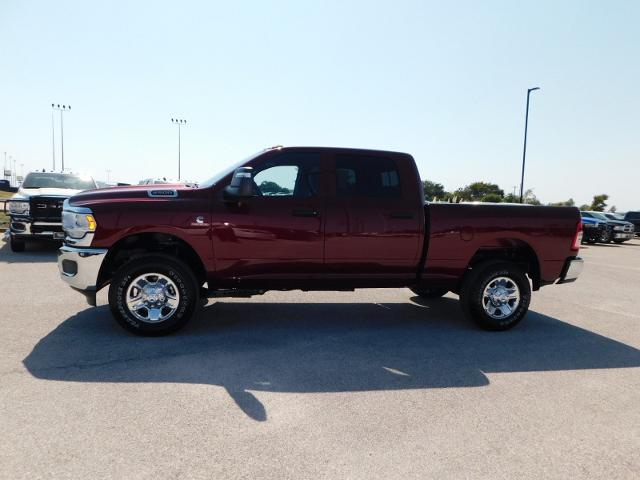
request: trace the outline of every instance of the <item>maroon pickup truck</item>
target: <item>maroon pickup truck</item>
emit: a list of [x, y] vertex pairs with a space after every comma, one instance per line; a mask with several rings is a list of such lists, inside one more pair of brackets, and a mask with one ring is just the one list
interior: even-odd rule
[[140, 335], [165, 335], [183, 326], [199, 308], [202, 297], [251, 296], [270, 290], [342, 290], [407, 287], [422, 298], [437, 298], [450, 291], [458, 295], [465, 314], [485, 330], [505, 330], [517, 324], [528, 311], [531, 291], [548, 284], [574, 281], [582, 270], [582, 260], [577, 256], [583, 229], [578, 208], [488, 204], [426, 204], [416, 165], [411, 155], [395, 152], [336, 148], [276, 147], [264, 151], [211, 178], [196, 188], [176, 185], [126, 187], [81, 192], [65, 202], [63, 209], [64, 245], [59, 252], [58, 264], [62, 279], [86, 296], [89, 304], [95, 305], [97, 291], [109, 284], [109, 304], [114, 317], [125, 328]]

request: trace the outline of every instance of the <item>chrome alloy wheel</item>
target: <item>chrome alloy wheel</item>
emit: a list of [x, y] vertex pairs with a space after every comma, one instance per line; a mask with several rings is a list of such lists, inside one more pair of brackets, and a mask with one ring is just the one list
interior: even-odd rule
[[126, 293], [126, 304], [130, 312], [138, 319], [144, 322], [152, 323], [161, 322], [172, 316], [179, 306], [180, 296], [179, 292], [174, 281], [164, 275], [157, 273], [146, 273], [137, 277], [129, 286]]
[[489, 316], [495, 319], [503, 319], [508, 317], [516, 310], [520, 303], [520, 291], [516, 283], [511, 279], [507, 277], [498, 277], [491, 280], [487, 285], [484, 290], [482, 298], [482, 304], [485, 311]]

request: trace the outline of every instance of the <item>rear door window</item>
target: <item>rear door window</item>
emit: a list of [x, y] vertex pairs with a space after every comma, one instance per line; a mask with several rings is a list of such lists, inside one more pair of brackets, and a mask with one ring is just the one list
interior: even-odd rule
[[336, 156], [336, 192], [338, 197], [401, 197], [400, 176], [399, 171], [394, 161], [390, 158], [373, 156], [342, 154]]

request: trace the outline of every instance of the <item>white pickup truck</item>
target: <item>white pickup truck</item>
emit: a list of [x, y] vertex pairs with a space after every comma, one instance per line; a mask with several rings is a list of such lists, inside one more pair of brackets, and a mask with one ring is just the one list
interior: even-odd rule
[[26, 241], [36, 239], [55, 240], [62, 241], [64, 237], [61, 218], [63, 202], [80, 191], [98, 188], [95, 182], [92, 178], [69, 173], [43, 172], [36, 171], [28, 173], [16, 194], [6, 202], [6, 209], [10, 217], [10, 241], [11, 251], [20, 252], [24, 250]]

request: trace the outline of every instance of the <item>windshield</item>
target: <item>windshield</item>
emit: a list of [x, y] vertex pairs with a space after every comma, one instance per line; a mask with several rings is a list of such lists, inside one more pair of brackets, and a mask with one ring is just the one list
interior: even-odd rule
[[608, 219], [603, 213], [597, 212], [588, 212], [595, 218], [596, 218], [607, 221]]
[[83, 190], [93, 189], [97, 187], [91, 177], [82, 177], [75, 175], [57, 173], [35, 172], [27, 174], [20, 188], [26, 189], [53, 188]]
[[606, 217], [607, 217], [612, 220], [623, 220], [624, 218], [623, 216], [616, 213], [605, 213]]
[[216, 174], [203, 182], [199, 184], [200, 188], [208, 188], [216, 184], [226, 176], [234, 172], [238, 168], [243, 166], [247, 163], [263, 153], [265, 152], [263, 150], [246, 158], [230, 167], [226, 167], [221, 171]]

